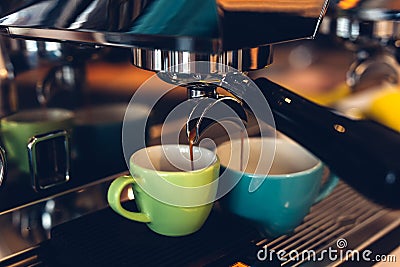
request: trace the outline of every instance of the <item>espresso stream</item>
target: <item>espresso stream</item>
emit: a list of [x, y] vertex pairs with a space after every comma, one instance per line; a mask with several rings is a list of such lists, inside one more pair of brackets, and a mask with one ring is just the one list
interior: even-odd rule
[[[193, 172], [194, 168], [194, 154], [193, 150], [194, 146], [194, 142], [196, 137], [196, 130], [194, 127], [189, 133], [189, 149], [191, 165], [191, 169]], [[240, 160], [240, 171], [243, 171], [244, 169], [244, 164], [243, 160], [244, 154], [244, 138], [245, 132], [242, 128], [240, 133], [241, 135]]]
[[192, 172], [194, 169], [194, 157], [193, 153], [194, 143], [196, 136], [196, 128], [194, 128], [190, 131], [189, 136], [189, 150], [190, 154], [191, 168]]

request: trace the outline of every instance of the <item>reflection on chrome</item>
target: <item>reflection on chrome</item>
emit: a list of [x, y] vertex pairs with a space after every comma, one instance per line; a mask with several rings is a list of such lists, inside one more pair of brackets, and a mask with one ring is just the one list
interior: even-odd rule
[[[118, 174], [86, 185], [78, 188], [73, 189], [18, 207], [8, 210], [0, 212], [0, 258], [3, 260], [27, 249], [32, 249], [50, 237], [50, 230], [55, 226], [90, 213], [108, 207], [106, 196], [108, 187], [111, 181], [122, 174]], [[127, 200], [128, 196], [124, 195], [122, 200]]]

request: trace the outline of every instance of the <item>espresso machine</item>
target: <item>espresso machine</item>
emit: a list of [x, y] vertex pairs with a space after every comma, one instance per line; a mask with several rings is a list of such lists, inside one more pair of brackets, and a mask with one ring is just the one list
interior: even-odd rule
[[[63, 43], [90, 50], [106, 47], [130, 48], [132, 64], [143, 69], [157, 72], [159, 78], [170, 84], [186, 87], [188, 98], [193, 100], [207, 98], [222, 99], [215, 88], [222, 87], [231, 95], [223, 99], [238, 115], [243, 121], [247, 121], [246, 108], [250, 89], [244, 76], [251, 77], [253, 72], [267, 67], [273, 62], [273, 48], [281, 43], [305, 39], [313, 39], [317, 36], [327, 10], [329, 20], [327, 34], [334, 34], [343, 39], [361, 55], [349, 70], [347, 79], [350, 86], [355, 87], [363, 74], [358, 70], [363, 63], [381, 53], [398, 60], [400, 48], [399, 22], [400, 8], [395, 1], [330, 1], [326, 0], [284, 1], [257, 0], [253, 1], [217, 0], [196, 1], [134, 0], [104, 0], [96, 1], [74, 0], [29, 0], [25, 1], [9, 1], [2, 11], [4, 16], [0, 19], [0, 33], [7, 38]], [[324, 162], [350, 187], [342, 190], [354, 190], [361, 194], [356, 201], [365, 198], [374, 206], [368, 210], [379, 213], [382, 208], [396, 209], [400, 208], [400, 167], [397, 154], [400, 149], [400, 136], [398, 132], [372, 121], [351, 119], [334, 110], [316, 104], [264, 77], [253, 80], [268, 103], [272, 112], [276, 129], [285, 134], [309, 150]], [[64, 198], [87, 197], [88, 192], [102, 192], [104, 186], [98, 182], [57, 193]], [[194, 127], [197, 141], [211, 122], [197, 118], [187, 121], [187, 133]], [[336, 222], [342, 228], [353, 224], [357, 219], [348, 217]], [[46, 196], [45, 211], [53, 210], [55, 204]], [[383, 220], [398, 221], [398, 216], [388, 212]], [[107, 203], [99, 202], [89, 207], [94, 210], [104, 208]], [[265, 239], [252, 244], [258, 246], [270, 241]], [[391, 76], [393, 82], [398, 81], [394, 71]], [[397, 224], [393, 223], [391, 230], [396, 231]], [[28, 252], [38, 258], [33, 249]], [[70, 218], [76, 218], [77, 214], [69, 214]], [[327, 207], [320, 205], [321, 212]], [[110, 181], [111, 177], [101, 181]], [[195, 62], [203, 62], [200, 66]]]
[[336, 5], [331, 3], [331, 7], [321, 27], [320, 33], [332, 36], [336, 41], [355, 54], [354, 62], [350, 66], [346, 76], [346, 82], [353, 90], [357, 90], [361, 83], [366, 73], [372, 69], [376, 72], [382, 71], [381, 75], [388, 83], [398, 84], [398, 74], [396, 68], [399, 62], [398, 21], [396, 18], [399, 5], [394, 1], [362, 1], [358, 2], [346, 1], [342, 1]]

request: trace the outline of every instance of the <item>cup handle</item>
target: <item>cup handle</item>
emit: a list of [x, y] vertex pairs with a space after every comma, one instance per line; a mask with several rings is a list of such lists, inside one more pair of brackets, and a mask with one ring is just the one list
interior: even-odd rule
[[333, 173], [328, 169], [329, 173], [329, 176], [325, 183], [322, 186], [317, 197], [314, 202], [314, 204], [315, 204], [319, 202], [325, 198], [331, 193], [338, 183], [339, 182], [339, 178]]
[[123, 208], [120, 201], [120, 197], [124, 188], [127, 186], [136, 183], [132, 176], [126, 175], [127, 176], [122, 176], [113, 181], [110, 186], [108, 190], [107, 199], [110, 206], [115, 212], [128, 219], [136, 221], [145, 223], [149, 223], [150, 219], [148, 215], [144, 213], [139, 212], [135, 212], [129, 211]]

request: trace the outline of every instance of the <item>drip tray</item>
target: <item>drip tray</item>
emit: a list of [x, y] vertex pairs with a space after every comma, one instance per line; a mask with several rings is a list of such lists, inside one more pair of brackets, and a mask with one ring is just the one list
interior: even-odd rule
[[[304, 221], [303, 224], [296, 228], [292, 235], [284, 236], [274, 239], [264, 239], [257, 243], [257, 245], [270, 251], [278, 251], [282, 250], [288, 253], [295, 251], [295, 256], [300, 255], [297, 259], [294, 257], [283, 262], [281, 266], [336, 266], [342, 264], [349, 264], [349, 266], [355, 266], [357, 262], [344, 261], [339, 252], [341, 248], [344, 253], [351, 250], [358, 251], [362, 251], [368, 248], [374, 253], [370, 255], [370, 258], [379, 253], [387, 254], [392, 250], [400, 246], [400, 211], [394, 211], [386, 209], [367, 200], [362, 196], [357, 193], [345, 183], [341, 182], [330, 196], [312, 207], [311, 211]], [[339, 251], [335, 260], [335, 255], [330, 259], [326, 256], [320, 255], [326, 253], [330, 248]], [[372, 248], [374, 243], [386, 236], [385, 245], [382, 244], [380, 250], [376, 247]], [[373, 266], [372, 262], [367, 262], [360, 260], [359, 264], [363, 266]], [[313, 255], [307, 257], [310, 251], [316, 252], [316, 256], [317, 260], [312, 260]]]
[[[231, 217], [223, 216], [214, 210], [203, 227], [197, 232], [191, 235], [182, 237], [170, 237], [162, 236], [152, 232], [144, 223], [139, 223], [128, 220], [116, 214], [110, 209], [106, 209], [56, 227], [52, 231], [52, 237], [49, 244], [51, 253], [58, 263], [52, 263], [56, 266], [165, 266], [204, 266], [218, 258], [228, 254], [240, 256], [250, 248], [256, 248], [254, 240], [260, 239], [258, 233], [246, 224]], [[235, 261], [229, 262], [227, 266], [234, 265]], [[230, 261], [235, 259], [230, 257]]]
[[209, 267], [220, 266], [317, 266], [340, 265], [340, 258], [335, 262], [327, 258], [322, 261], [315, 262], [306, 257], [295, 260], [279, 261], [275, 254], [266, 262], [257, 260], [257, 252], [265, 248], [276, 252], [283, 250], [287, 252], [295, 250], [300, 253], [312, 250], [319, 254], [329, 248], [337, 249], [337, 240], [345, 240], [347, 249], [357, 250], [361, 251], [372, 246], [383, 237], [388, 237], [392, 246], [385, 251], [372, 251], [376, 253], [388, 253], [393, 249], [399, 246], [400, 234], [400, 212], [389, 210], [368, 201], [345, 184], [341, 182], [330, 196], [312, 207], [311, 213], [305, 218], [304, 223], [297, 228], [293, 234], [272, 239], [264, 239], [251, 227], [247, 223], [236, 218], [220, 212], [217, 206], [201, 230], [191, 235], [183, 237], [165, 237], [154, 233], [144, 224], [127, 220], [116, 214], [108, 208], [60, 225], [53, 228], [46, 250], [51, 257], [46, 257], [46, 263], [51, 259], [56, 259], [51, 266], [193, 266], [205, 266]]

